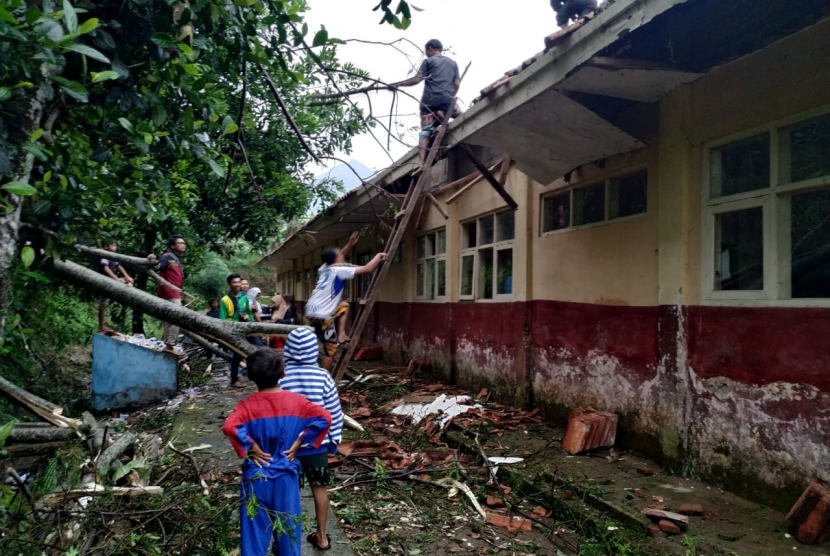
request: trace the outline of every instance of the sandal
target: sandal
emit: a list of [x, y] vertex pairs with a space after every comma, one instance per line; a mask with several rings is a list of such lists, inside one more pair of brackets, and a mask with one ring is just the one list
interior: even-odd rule
[[315, 549], [323, 551], [330, 550], [332, 546], [331, 539], [330, 535], [326, 535], [328, 541], [328, 545], [322, 548], [317, 541], [318, 541], [317, 533], [313, 532], [307, 536], [307, 540]]

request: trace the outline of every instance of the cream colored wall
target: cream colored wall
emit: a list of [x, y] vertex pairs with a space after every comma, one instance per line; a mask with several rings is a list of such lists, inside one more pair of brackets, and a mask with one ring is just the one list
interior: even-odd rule
[[[533, 259], [533, 298], [588, 303], [619, 305], [655, 305], [657, 301], [657, 256], [658, 172], [657, 149], [647, 148], [637, 152], [610, 158], [605, 161], [602, 168], [592, 164], [586, 165], [572, 175], [570, 184], [561, 179], [546, 187], [531, 180], [531, 199], [533, 203], [532, 253]], [[591, 183], [643, 168], [648, 170], [648, 204], [646, 213], [631, 217], [541, 234], [541, 195]]]
[[826, 69], [830, 54], [830, 19], [819, 23], [754, 54], [720, 67], [691, 84], [675, 91], [661, 101], [661, 198], [666, 201], [661, 207], [661, 245], [660, 302], [668, 304], [676, 304], [681, 288], [683, 304], [700, 304], [702, 300], [702, 193], [704, 147], [706, 143], [737, 134], [823, 106], [830, 106], [830, 72]]

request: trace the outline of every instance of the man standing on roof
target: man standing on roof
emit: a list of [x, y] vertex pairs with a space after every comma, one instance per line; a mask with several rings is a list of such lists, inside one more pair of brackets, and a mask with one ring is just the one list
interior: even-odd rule
[[380, 263], [386, 257], [386, 253], [379, 253], [367, 264], [359, 267], [346, 265], [346, 256], [358, 241], [359, 233], [355, 231], [344, 248], [329, 248], [322, 252], [323, 265], [318, 269], [316, 285], [306, 304], [306, 318], [314, 329], [322, 346], [321, 355], [321, 366], [330, 371], [338, 345], [347, 343], [351, 340], [346, 333], [346, 324], [349, 308], [348, 301], [341, 301], [346, 282], [359, 275], [371, 273]]
[[460, 78], [458, 66], [454, 61], [442, 55], [443, 49], [442, 43], [436, 39], [432, 39], [425, 46], [426, 59], [422, 63], [417, 76], [397, 84], [398, 87], [413, 86], [425, 81], [420, 107], [421, 121], [421, 132], [419, 136], [419, 155], [421, 167], [425, 164], [429, 136], [445, 117], [448, 110], [453, 116], [458, 108], [450, 105], [456, 95], [460, 85]]
[[557, 24], [561, 27], [566, 27], [570, 18], [575, 22], [585, 17], [596, 10], [598, 6], [597, 0], [551, 0], [551, 6], [557, 14]]

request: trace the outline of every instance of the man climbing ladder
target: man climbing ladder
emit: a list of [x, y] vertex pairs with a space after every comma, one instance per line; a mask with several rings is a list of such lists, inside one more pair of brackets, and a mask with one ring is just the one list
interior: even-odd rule
[[322, 266], [318, 269], [316, 286], [306, 305], [306, 318], [315, 331], [321, 347], [321, 366], [330, 371], [338, 345], [349, 343], [350, 339], [346, 333], [346, 325], [349, 307], [348, 302], [341, 301], [346, 282], [357, 276], [373, 272], [386, 255], [380, 252], [366, 265], [357, 267], [346, 265], [346, 256], [358, 241], [359, 236], [358, 232], [353, 232], [346, 246], [342, 248], [329, 248], [322, 252]]

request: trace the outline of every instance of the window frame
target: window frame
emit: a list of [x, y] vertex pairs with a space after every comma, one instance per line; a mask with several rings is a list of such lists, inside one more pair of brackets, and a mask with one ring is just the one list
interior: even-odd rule
[[[627, 221], [644, 217], [648, 214], [651, 208], [651, 204], [649, 167], [648, 162], [628, 167], [622, 170], [609, 174], [602, 178], [590, 180], [585, 182], [543, 193], [540, 195], [539, 212], [539, 237], [564, 233]], [[644, 212], [621, 217], [611, 218], [611, 202], [612, 180], [627, 176], [636, 174], [644, 171], [646, 178], [646, 207]], [[604, 215], [601, 221], [575, 225], [575, 191], [586, 189], [599, 185], [604, 185]], [[545, 217], [545, 199], [562, 195], [568, 193], [569, 211], [569, 224], [562, 228], [548, 231], [544, 231]]]
[[[701, 279], [702, 303], [709, 305], [807, 307], [830, 307], [830, 298], [791, 298], [791, 211], [792, 195], [830, 188], [830, 175], [784, 184], [779, 183], [781, 176], [780, 167], [782, 154], [780, 150], [780, 135], [786, 128], [814, 119], [830, 116], [830, 104], [763, 124], [703, 144], [701, 191], [702, 244], [701, 253]], [[717, 215], [753, 207], [760, 206], [763, 210], [763, 270], [764, 289], [751, 291], [743, 290], [714, 290], [715, 263], [715, 219]], [[715, 198], [710, 198], [711, 182], [710, 169], [712, 150], [762, 134], [769, 134], [770, 162], [768, 186], [757, 190]]]
[[[413, 282], [414, 288], [414, 300], [421, 302], [446, 302], [448, 296], [447, 279], [448, 270], [447, 263], [448, 240], [447, 227], [443, 226], [431, 230], [424, 233], [419, 233], [415, 238], [414, 256], [415, 256], [413, 268], [414, 272]], [[418, 243], [422, 239], [433, 235], [433, 253], [418, 258]], [[429, 281], [427, 274], [428, 265], [430, 260], [435, 261], [433, 270], [434, 274], [433, 279], [434, 294], [432, 298], [427, 297], [427, 285]], [[444, 277], [444, 295], [438, 296], [438, 261], [444, 261], [445, 274]], [[423, 294], [418, 296], [418, 268], [419, 264], [424, 264], [424, 275]], [[437, 253], [438, 241], [438, 234], [444, 231], [444, 253]]]
[[[512, 283], [511, 294], [498, 294], [498, 252], [508, 249], [515, 255], [516, 223], [514, 215], [513, 234], [513, 239], [498, 241], [499, 233], [497, 215], [513, 210], [508, 208], [491, 211], [459, 222], [462, 245], [464, 245], [464, 226], [476, 222], [476, 245], [472, 247], [465, 247], [459, 250], [459, 284], [459, 300], [482, 302], [496, 302], [514, 299], [515, 281]], [[490, 250], [492, 254], [493, 271], [492, 276], [492, 298], [479, 298], [479, 264], [480, 260], [479, 251]], [[473, 256], [472, 294], [463, 295], [463, 259], [469, 256]], [[481, 228], [481, 220], [489, 217], [493, 217], [493, 242], [486, 244], [479, 243], [482, 237]], [[515, 276], [515, 265], [512, 265], [512, 276]]]

